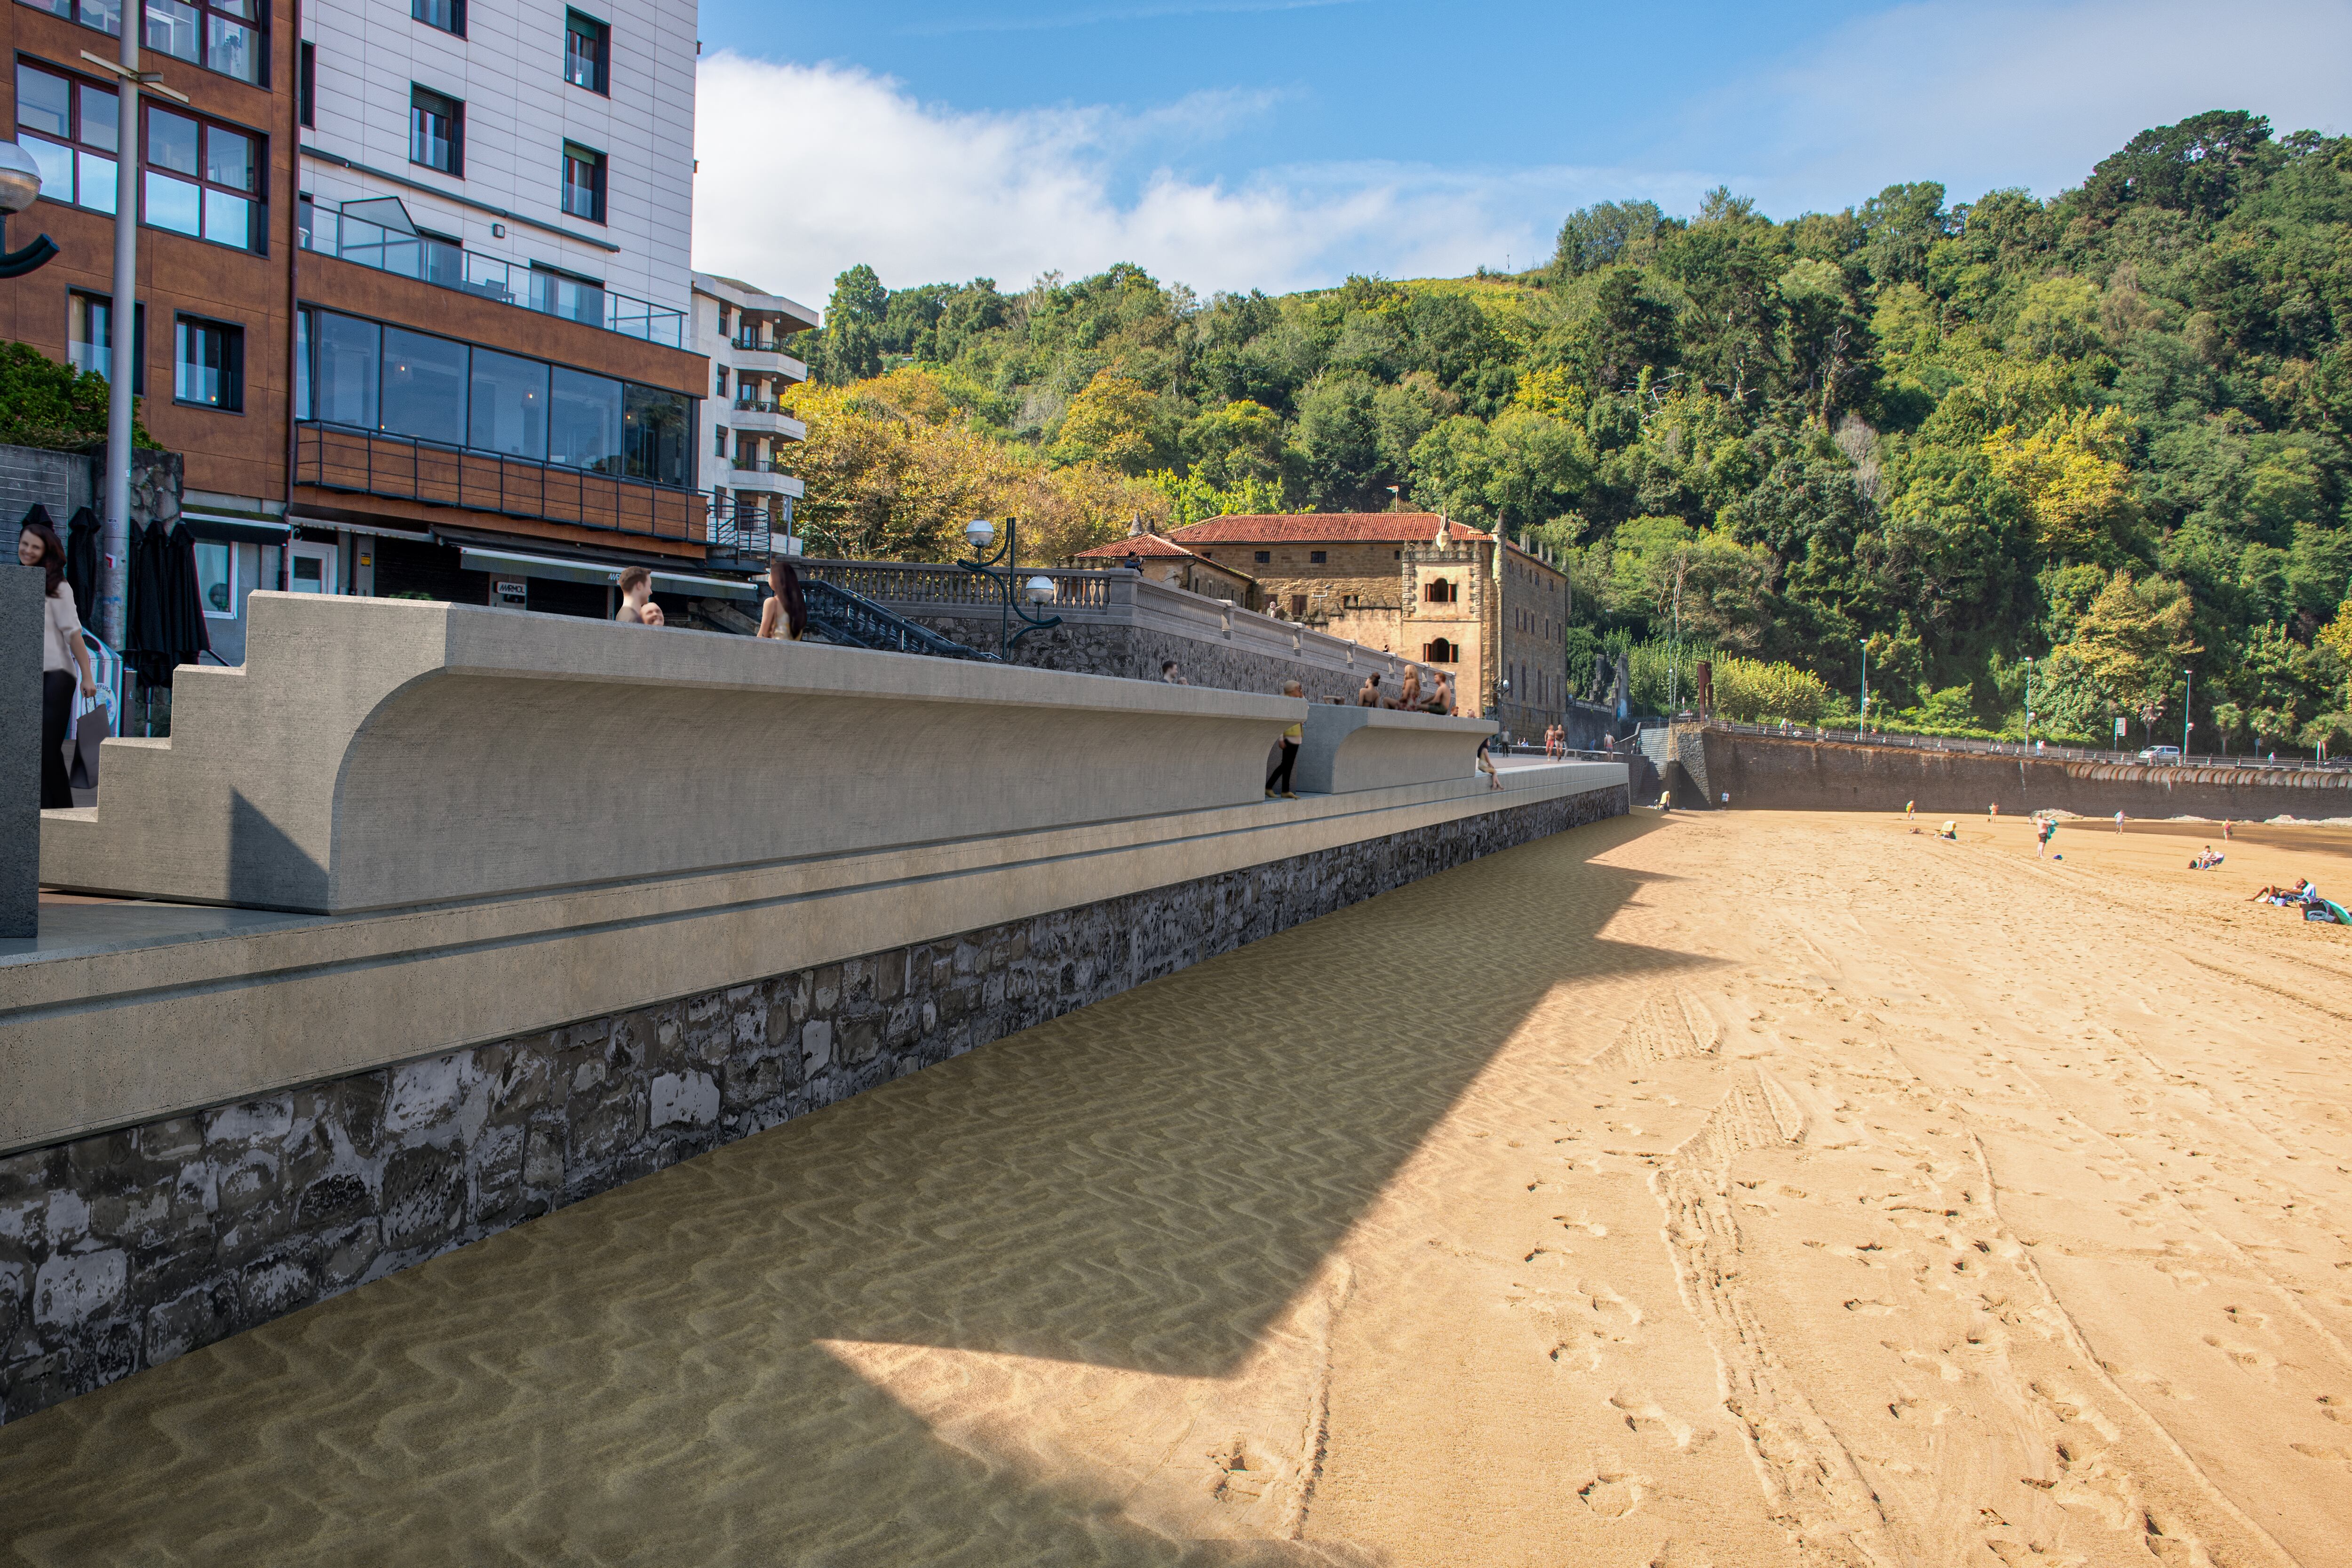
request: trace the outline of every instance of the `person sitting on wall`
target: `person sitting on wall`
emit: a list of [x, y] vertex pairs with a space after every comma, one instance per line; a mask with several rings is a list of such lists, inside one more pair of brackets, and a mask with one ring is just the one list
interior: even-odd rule
[[1356, 701], [1357, 706], [1370, 708], [1380, 708], [1385, 705], [1380, 688], [1381, 678], [1378, 672], [1369, 673], [1357, 693]]
[[1417, 667], [1408, 665], [1403, 673], [1399, 694], [1392, 706], [1400, 710], [1418, 710], [1422, 705], [1420, 676]]
[[661, 626], [666, 625], [666, 617], [660, 606], [652, 601], [651, 573], [646, 567], [632, 566], [623, 570], [617, 581], [623, 601], [614, 619], [620, 623]]
[[1181, 674], [1178, 662], [1171, 659], [1164, 661], [1161, 667], [1161, 679], [1163, 683], [1179, 686], [1187, 686], [1191, 684]]
[[1454, 692], [1449, 678], [1443, 670], [1434, 671], [1435, 686], [1430, 697], [1423, 706], [1425, 711], [1443, 716], [1452, 714], [1454, 705]]
[[772, 559], [769, 574], [771, 595], [762, 607], [756, 636], [762, 639], [800, 640], [805, 632], [808, 617], [805, 601], [795, 570], [781, 557]]

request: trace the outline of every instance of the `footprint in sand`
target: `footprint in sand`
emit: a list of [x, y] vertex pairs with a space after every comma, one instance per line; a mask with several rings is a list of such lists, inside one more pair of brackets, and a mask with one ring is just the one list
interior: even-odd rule
[[1637, 1510], [1651, 1484], [1647, 1478], [1606, 1470], [1598, 1472], [1577, 1490], [1577, 1495], [1595, 1515], [1612, 1520], [1625, 1517]]
[[1711, 1440], [1715, 1435], [1711, 1428], [1697, 1427], [1669, 1414], [1652, 1395], [1645, 1391], [1633, 1394], [1621, 1393], [1607, 1399], [1606, 1406], [1622, 1417], [1627, 1427], [1660, 1447], [1685, 1452]]
[[2202, 1337], [2205, 1343], [2220, 1351], [2242, 1369], [2267, 1382], [2275, 1382], [2274, 1373], [2279, 1364], [2277, 1358], [2257, 1348], [2225, 1341], [2210, 1334]]
[[2301, 1443], [2293, 1443], [2288, 1446], [2294, 1451], [2308, 1458], [2334, 1462], [2352, 1470], [2352, 1452], [2339, 1447], [2329, 1447]]

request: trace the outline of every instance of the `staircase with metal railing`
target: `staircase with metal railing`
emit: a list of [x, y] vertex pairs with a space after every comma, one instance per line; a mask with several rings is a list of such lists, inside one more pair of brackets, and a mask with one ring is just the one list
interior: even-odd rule
[[808, 613], [810, 632], [832, 643], [873, 649], [913, 653], [971, 661], [1002, 662], [997, 656], [974, 649], [894, 613], [871, 598], [836, 584], [804, 577], [801, 584]]

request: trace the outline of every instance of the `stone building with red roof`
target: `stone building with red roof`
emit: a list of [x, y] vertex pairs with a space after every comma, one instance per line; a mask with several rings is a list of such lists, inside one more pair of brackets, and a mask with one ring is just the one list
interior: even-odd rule
[[1260, 608], [1255, 578], [1249, 574], [1218, 563], [1156, 532], [1144, 532], [1076, 553], [1063, 563], [1080, 568], [1117, 567], [1132, 561], [1145, 579], [1249, 608]]
[[[1314, 627], [1442, 670], [1454, 682], [1460, 711], [1496, 715], [1513, 734], [1534, 735], [1564, 712], [1569, 695], [1565, 634], [1571, 609], [1568, 576], [1535, 553], [1432, 512], [1397, 512], [1224, 516], [1151, 536], [1215, 567], [1255, 579], [1259, 605]], [[1118, 560], [1133, 542], [1121, 542], [1087, 553]]]

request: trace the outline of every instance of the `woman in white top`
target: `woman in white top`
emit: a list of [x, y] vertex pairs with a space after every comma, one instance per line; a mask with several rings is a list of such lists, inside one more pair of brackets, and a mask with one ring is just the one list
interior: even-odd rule
[[79, 689], [85, 698], [95, 694], [96, 683], [92, 663], [83, 637], [71, 587], [63, 581], [67, 553], [51, 523], [38, 518], [25, 524], [19, 539], [20, 563], [46, 571], [46, 614], [43, 630], [43, 689], [40, 807], [68, 808], [74, 805], [63, 754], [76, 683], [73, 671], [79, 666]]

